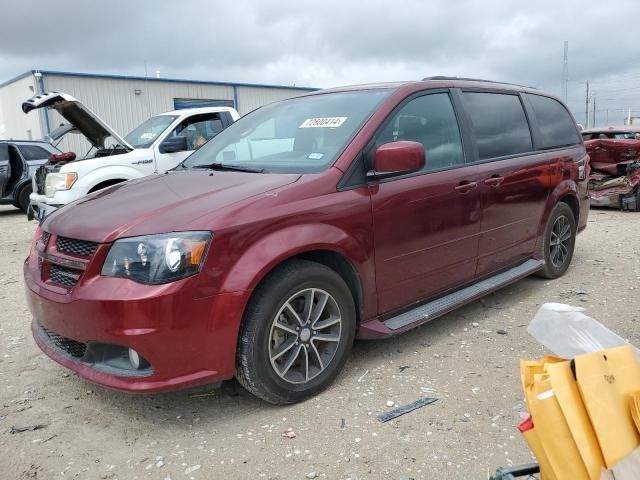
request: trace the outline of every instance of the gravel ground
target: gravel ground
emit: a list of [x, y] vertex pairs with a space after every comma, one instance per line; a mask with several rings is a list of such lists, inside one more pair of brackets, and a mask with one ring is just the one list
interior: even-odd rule
[[[344, 372], [328, 390], [305, 403], [287, 407], [272, 407], [246, 394], [235, 382], [227, 382], [218, 390], [151, 395], [131, 395], [110, 391], [83, 381], [42, 355], [30, 337], [30, 317], [24, 298], [21, 269], [35, 226], [13, 207], [0, 207], [0, 244], [4, 260], [0, 266], [0, 461], [2, 478], [159, 479], [379, 479], [484, 479], [499, 466], [531, 462], [531, 455], [516, 428], [523, 407], [517, 360], [538, 357], [545, 351], [526, 334], [526, 325], [542, 302], [555, 301], [585, 306], [590, 314], [636, 344], [640, 343], [638, 326], [640, 266], [638, 234], [640, 214], [603, 210], [592, 210], [588, 229], [579, 238], [572, 268], [563, 278], [551, 282], [528, 278], [398, 338], [375, 342], [357, 342]], [[380, 424], [375, 415], [388, 410], [387, 402], [403, 405], [424, 396], [436, 396], [438, 401], [388, 423]], [[44, 425], [40, 430], [11, 434], [11, 426]]]

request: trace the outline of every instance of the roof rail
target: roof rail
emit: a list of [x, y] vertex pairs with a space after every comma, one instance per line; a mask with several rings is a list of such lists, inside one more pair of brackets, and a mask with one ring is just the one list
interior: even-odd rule
[[422, 78], [422, 81], [437, 80], [452, 80], [463, 81], [480, 82], [519, 86], [521, 87], [536, 89], [536, 87], [514, 84], [513, 83], [482, 79], [474, 78], [461, 77], [451, 76], [430, 76]]

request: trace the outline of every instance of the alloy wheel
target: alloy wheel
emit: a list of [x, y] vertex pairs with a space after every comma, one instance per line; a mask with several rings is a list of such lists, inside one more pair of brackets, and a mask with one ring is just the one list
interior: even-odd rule
[[292, 295], [281, 307], [272, 321], [269, 338], [269, 357], [272, 368], [280, 378], [290, 383], [297, 384], [305, 383], [320, 375], [334, 358], [341, 339], [342, 323], [341, 312], [335, 299], [325, 290], [314, 288], [306, 288]]
[[561, 267], [569, 256], [572, 238], [571, 224], [563, 214], [557, 218], [552, 227], [549, 245], [549, 257], [554, 267], [559, 268]]

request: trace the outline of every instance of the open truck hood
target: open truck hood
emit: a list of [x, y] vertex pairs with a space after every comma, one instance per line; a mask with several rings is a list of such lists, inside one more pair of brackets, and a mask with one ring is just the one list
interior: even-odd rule
[[133, 150], [133, 147], [129, 144], [117, 133], [94, 113], [72, 96], [65, 93], [51, 92], [47, 92], [33, 97], [27, 100], [22, 103], [22, 109], [25, 114], [33, 110], [41, 108], [47, 108], [54, 109], [73, 126], [84, 135], [93, 146], [97, 148], [104, 148], [104, 142], [108, 137], [112, 137], [122, 146], [129, 150]]
[[60, 139], [70, 133], [75, 134], [81, 133], [75, 126], [69, 123], [61, 125], [57, 128], [44, 137], [43, 140], [55, 145]]

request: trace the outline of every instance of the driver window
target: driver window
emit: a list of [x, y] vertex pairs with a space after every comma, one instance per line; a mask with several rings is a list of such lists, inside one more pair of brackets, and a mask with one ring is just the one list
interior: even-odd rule
[[188, 118], [179, 124], [170, 135], [171, 137], [178, 136], [186, 137], [187, 141], [188, 150], [195, 150], [199, 148], [223, 130], [223, 125], [219, 113], [206, 114], [196, 115]]
[[388, 142], [401, 141], [413, 141], [421, 143], [424, 147], [426, 158], [425, 171], [433, 170], [463, 164], [464, 158], [459, 128], [455, 114], [449, 95], [445, 93], [435, 93], [418, 97], [410, 101], [400, 109], [383, 129], [376, 140], [376, 147]]

